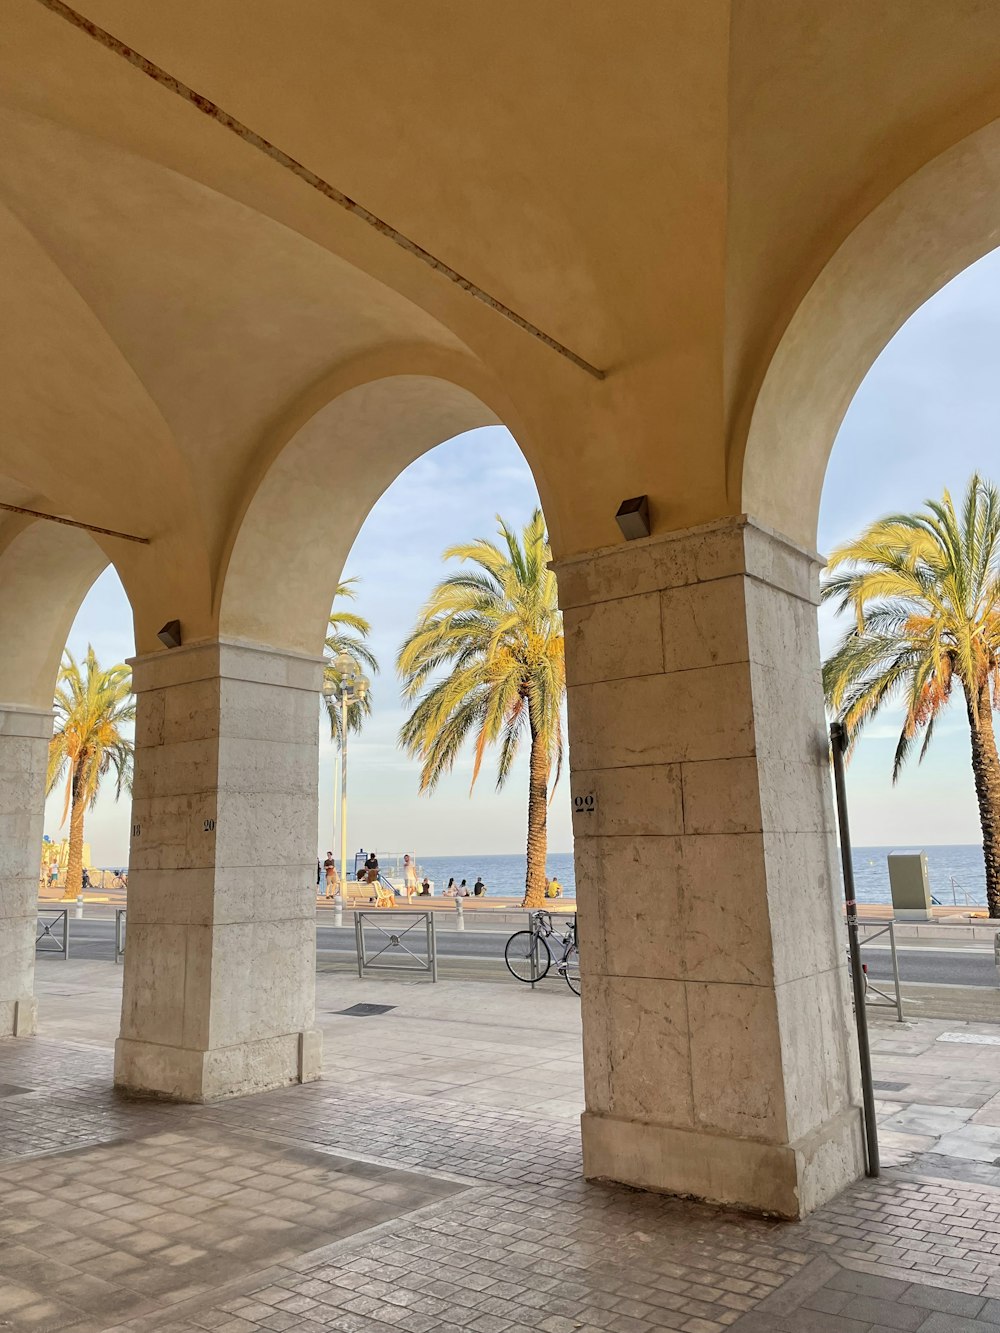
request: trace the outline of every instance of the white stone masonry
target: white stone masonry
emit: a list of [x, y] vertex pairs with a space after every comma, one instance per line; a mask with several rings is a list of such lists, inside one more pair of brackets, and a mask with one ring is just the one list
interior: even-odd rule
[[33, 991], [35, 943], [48, 750], [53, 728], [53, 712], [0, 704], [0, 1037], [32, 1035], [36, 1026], [36, 1008]]
[[819, 560], [746, 519], [736, 519], [563, 561], [556, 565], [566, 628], [573, 796], [594, 796], [593, 813], [574, 813], [583, 990], [586, 1096], [583, 1132], [586, 1174], [792, 1217], [808, 1213], [859, 1175], [863, 1165], [856, 1073], [834, 864], [835, 850], [816, 623]]
[[239, 644], [214, 641], [139, 658], [133, 664], [138, 706], [126, 950], [121, 1035], [116, 1045], [115, 1083], [124, 1089], [190, 1101], [207, 1101], [319, 1077], [321, 1056], [320, 1037], [314, 1026], [318, 703], [321, 674], [320, 660]]

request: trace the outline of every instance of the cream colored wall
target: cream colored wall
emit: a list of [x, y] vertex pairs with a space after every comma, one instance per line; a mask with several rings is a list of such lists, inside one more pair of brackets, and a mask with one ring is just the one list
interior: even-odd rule
[[[512, 427], [537, 477], [559, 557], [620, 541], [612, 515], [623, 497], [649, 493], [655, 532], [745, 510], [810, 543], [825, 459], [844, 405], [868, 363], [917, 301], [994, 243], [998, 196], [991, 135], [968, 138], [1000, 113], [1000, 9], [965, 0], [942, 7], [931, 0], [839, 0], [818, 10], [811, 0], [639, 0], [627, 9], [568, 0], [495, 6], [436, 0], [403, 9], [392, 0], [300, 0], [292, 7], [251, 0], [136, 6], [129, 0], [78, 0], [78, 9], [607, 373], [598, 381], [349, 214], [256, 146], [206, 116], [38, 0], [9, 0], [0, 59], [0, 276], [6, 300], [0, 352], [8, 389], [0, 406], [0, 472], [52, 511], [153, 537], [152, 547], [109, 546], [135, 609], [139, 651], [156, 649], [155, 630], [176, 615], [189, 642], [218, 633], [316, 637], [248, 607], [280, 595], [280, 569], [264, 560], [265, 531], [290, 497], [296, 463], [336, 477], [343, 512], [329, 567], [393, 472], [449, 432], [497, 415]], [[401, 374], [460, 386], [394, 402], [412, 423], [408, 439], [383, 414], [355, 421], [332, 404], [348, 387]]]
[[0, 528], [0, 707], [51, 708], [57, 672], [67, 638], [80, 604], [95, 579], [108, 563], [108, 558], [89, 535], [66, 526], [8, 519]]
[[[463, 431], [497, 421], [490, 411], [464, 388], [433, 377], [412, 375], [378, 379], [346, 390], [311, 417], [280, 450], [260, 484], [241, 523], [223, 583], [219, 623], [222, 636], [259, 643], [275, 643], [306, 654], [321, 655], [333, 596], [350, 548], [376, 497], [421, 453]], [[386, 546], [405, 560], [406, 531], [386, 530], [383, 535]], [[366, 490], [344, 483], [346, 469], [363, 460]]]

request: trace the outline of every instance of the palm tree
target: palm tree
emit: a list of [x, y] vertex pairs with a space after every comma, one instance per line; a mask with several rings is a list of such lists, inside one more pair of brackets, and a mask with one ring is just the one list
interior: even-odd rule
[[923, 735], [919, 759], [926, 754], [936, 719], [950, 698], [955, 680], [961, 685], [970, 730], [972, 765], [982, 830], [989, 916], [1000, 917], [1000, 769], [992, 719], [1000, 690], [1000, 493], [976, 474], [970, 479], [960, 516], [947, 490], [940, 501], [926, 501], [923, 511], [884, 517], [832, 554], [822, 598], [854, 613], [855, 623], [824, 665], [824, 687], [829, 707], [843, 722], [852, 748], [867, 722], [890, 700], [901, 698], [906, 711], [892, 767], [894, 783], [919, 734]]
[[126, 789], [130, 791], [134, 748], [132, 740], [123, 736], [121, 727], [136, 720], [130, 668], [123, 664], [102, 670], [90, 645], [81, 666], [67, 649], [61, 666], [54, 699], [55, 725], [49, 751], [47, 792], [51, 792], [64, 773], [68, 774], [63, 821], [69, 813], [70, 825], [67, 876], [64, 891], [65, 898], [76, 898], [82, 891], [82, 862], [85, 811], [95, 804], [103, 777], [114, 771], [117, 800]]
[[[324, 668], [324, 680], [330, 684], [340, 686], [340, 677], [333, 664], [338, 654], [345, 652], [374, 673], [379, 671], [377, 660], [365, 642], [371, 632], [371, 623], [355, 613], [334, 609], [329, 618], [329, 632], [325, 642], [327, 661]], [[363, 699], [349, 703], [347, 709], [347, 724], [349, 732], [360, 733], [364, 719], [372, 713], [372, 696], [369, 690]], [[331, 737], [340, 746], [342, 724], [340, 705], [333, 695], [323, 695], [331, 725]], [[357, 596], [353, 585], [358, 581], [354, 578], [339, 582], [334, 598], [353, 599]]]
[[538, 906], [544, 901], [549, 781], [554, 765], [557, 783], [563, 752], [561, 710], [565, 692], [564, 639], [543, 516], [537, 508], [519, 536], [498, 516], [500, 545], [484, 539], [446, 549], [442, 558], [458, 560], [472, 567], [443, 579], [433, 591], [396, 659], [405, 697], [415, 704], [400, 732], [400, 746], [422, 761], [420, 791], [432, 791], [443, 774], [450, 771], [466, 738], [475, 735], [473, 788], [478, 777], [487, 745], [498, 744], [497, 789], [504, 787], [525, 732], [530, 738], [525, 906]]

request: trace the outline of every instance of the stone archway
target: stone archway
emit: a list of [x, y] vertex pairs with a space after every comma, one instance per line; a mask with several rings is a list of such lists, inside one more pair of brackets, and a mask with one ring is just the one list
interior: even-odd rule
[[994, 122], [943, 152], [899, 186], [849, 235], [823, 269], [791, 319], [769, 365], [752, 414], [745, 450], [731, 459], [731, 484], [742, 497], [742, 508], [809, 548], [815, 544], [820, 497], [828, 460], [839, 426], [862, 379], [887, 343], [914, 311], [953, 277], [1000, 244], [1000, 122]]
[[52, 697], [59, 663], [72, 622], [87, 591], [108, 562], [107, 555], [88, 534], [70, 527], [6, 516], [0, 527], [0, 727], [0, 957], [0, 1035], [27, 1035], [35, 1030], [33, 986], [39, 850], [42, 840], [48, 746], [52, 733]]

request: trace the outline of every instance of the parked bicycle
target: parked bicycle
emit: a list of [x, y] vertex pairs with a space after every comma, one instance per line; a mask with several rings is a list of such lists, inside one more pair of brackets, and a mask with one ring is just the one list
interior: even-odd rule
[[551, 912], [539, 910], [529, 914], [530, 929], [513, 933], [505, 947], [505, 961], [509, 971], [518, 980], [529, 984], [545, 978], [552, 964], [552, 948], [562, 949], [556, 965], [557, 972], [564, 977], [571, 990], [577, 995], [581, 994], [576, 915], [570, 917], [564, 934], [560, 935], [553, 925]]

